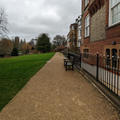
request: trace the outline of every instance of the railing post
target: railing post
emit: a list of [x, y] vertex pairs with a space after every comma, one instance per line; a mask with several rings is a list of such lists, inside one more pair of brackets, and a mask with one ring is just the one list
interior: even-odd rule
[[80, 69], [81, 67], [81, 59], [82, 55], [81, 57], [82, 54], [80, 52]]
[[96, 59], [96, 79], [98, 82], [99, 74], [99, 54], [97, 54]]
[[119, 97], [119, 73], [120, 75], [119, 69], [120, 59], [118, 57], [118, 62], [117, 75], [117, 94]]

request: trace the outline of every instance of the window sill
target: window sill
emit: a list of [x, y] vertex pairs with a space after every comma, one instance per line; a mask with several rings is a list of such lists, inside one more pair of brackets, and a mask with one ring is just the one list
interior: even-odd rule
[[86, 36], [88, 37], [84, 37], [84, 39], [90, 38], [90, 36]]
[[120, 22], [119, 21], [118, 23], [111, 25], [107, 27], [106, 26], [106, 30], [111, 29], [120, 25]]

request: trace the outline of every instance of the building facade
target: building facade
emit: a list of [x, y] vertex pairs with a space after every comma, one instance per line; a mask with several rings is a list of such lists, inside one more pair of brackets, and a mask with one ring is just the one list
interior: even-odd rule
[[67, 41], [67, 46], [68, 48], [72, 48], [73, 47], [78, 49], [79, 51], [80, 49], [81, 42], [82, 28], [82, 19], [81, 18], [83, 17], [79, 16], [78, 17], [75, 21], [76, 22], [70, 25], [70, 29], [68, 35], [67, 34], [67, 39], [68, 43]]
[[74, 23], [70, 25], [70, 29], [68, 35], [67, 34], [67, 39], [68, 43], [67, 43], [69, 48], [76, 47], [77, 47], [78, 36], [78, 32], [76, 31], [78, 31], [78, 27], [77, 23]]
[[81, 48], [81, 52], [95, 55], [98, 53], [101, 55], [110, 57], [111, 58], [113, 56], [120, 56], [120, 0], [82, 0], [82, 40], [80, 50]]
[[77, 32], [77, 47], [80, 48], [81, 43], [81, 39], [82, 27], [82, 17], [81, 16], [78, 16], [77, 20], [76, 18], [77, 27], [78, 25], [77, 29], [78, 27]]

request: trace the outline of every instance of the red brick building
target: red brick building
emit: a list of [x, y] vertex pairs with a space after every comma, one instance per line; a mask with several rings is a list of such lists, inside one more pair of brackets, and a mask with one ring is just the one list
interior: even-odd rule
[[100, 55], [109, 56], [110, 58], [113, 56], [120, 56], [120, 0], [82, 0], [82, 37], [81, 52], [86, 53], [95, 54], [99, 53]]
[[70, 29], [68, 35], [67, 36], [67, 40], [69, 45], [68, 46], [69, 48], [76, 47], [77, 47], [78, 35], [78, 31], [77, 33], [78, 27], [77, 23], [74, 23], [70, 25]]

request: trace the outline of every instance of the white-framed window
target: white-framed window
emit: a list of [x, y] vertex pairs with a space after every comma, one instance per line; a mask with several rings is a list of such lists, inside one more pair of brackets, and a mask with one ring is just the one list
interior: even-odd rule
[[79, 40], [80, 39], [81, 39], [82, 34], [82, 30], [80, 26], [78, 33]]
[[109, 24], [110, 26], [120, 22], [120, 0], [110, 0], [109, 9]]
[[85, 7], [88, 5], [89, 1], [90, 0], [85, 0]]
[[90, 18], [89, 13], [85, 18], [85, 37], [88, 37], [89, 35], [89, 31], [90, 27], [89, 29], [90, 25]]
[[74, 26], [72, 26], [72, 30], [74, 30]]

